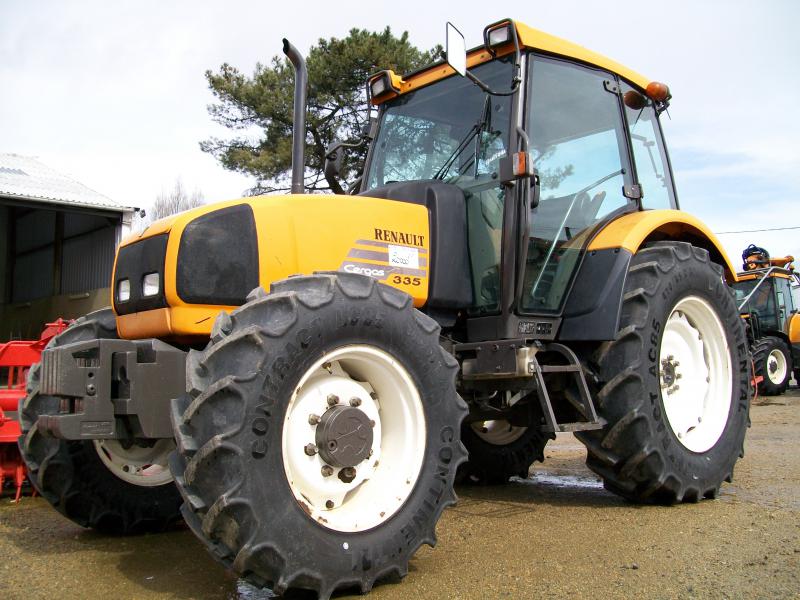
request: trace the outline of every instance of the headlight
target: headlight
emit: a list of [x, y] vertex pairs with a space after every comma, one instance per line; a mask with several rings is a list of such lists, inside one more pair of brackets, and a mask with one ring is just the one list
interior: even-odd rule
[[372, 82], [372, 96], [377, 97], [381, 95], [385, 92], [387, 87], [385, 78], [381, 77]]
[[130, 281], [127, 279], [123, 279], [118, 282], [117, 291], [117, 300], [120, 302], [127, 302], [130, 298]]
[[396, 94], [400, 93], [400, 88], [401, 78], [399, 77], [390, 70], [386, 70], [374, 75], [369, 79], [370, 93], [372, 100], [387, 97], [392, 93]]
[[159, 275], [157, 272], [144, 275], [142, 286], [142, 295], [145, 297], [151, 297], [157, 295], [159, 292]]
[[511, 40], [511, 34], [510, 25], [506, 25], [488, 31], [487, 39], [489, 47], [493, 47], [510, 42]]

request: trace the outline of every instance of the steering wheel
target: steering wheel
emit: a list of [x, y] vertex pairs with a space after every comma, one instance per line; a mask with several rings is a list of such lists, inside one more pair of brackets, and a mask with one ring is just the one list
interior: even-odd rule
[[572, 203], [573, 208], [577, 208], [578, 215], [585, 220], [585, 227], [593, 222], [607, 193], [604, 190], [599, 192], [590, 198], [588, 192], [599, 185], [625, 172], [621, 169], [606, 175], [580, 190], [576, 193]]

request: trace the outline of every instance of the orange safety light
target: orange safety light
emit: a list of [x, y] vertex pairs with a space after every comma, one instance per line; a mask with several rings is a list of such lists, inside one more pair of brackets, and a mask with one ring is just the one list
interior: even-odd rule
[[529, 171], [528, 167], [531, 162], [529, 154], [526, 152], [517, 152], [512, 154], [512, 171], [515, 177], [519, 177], [531, 175], [533, 171]]
[[666, 84], [654, 81], [648, 84], [646, 91], [647, 96], [656, 102], [660, 103], [665, 102], [671, 98], [671, 94], [669, 88]]
[[499, 164], [499, 174], [501, 182], [506, 183], [513, 181], [513, 180], [532, 176], [534, 172], [533, 160], [528, 152], [519, 151], [508, 155], [500, 159]]

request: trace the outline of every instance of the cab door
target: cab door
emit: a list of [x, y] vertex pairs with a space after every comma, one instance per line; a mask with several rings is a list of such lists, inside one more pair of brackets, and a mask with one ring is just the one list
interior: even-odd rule
[[523, 314], [558, 312], [562, 307], [585, 247], [597, 224], [611, 215], [638, 209], [637, 198], [631, 197], [633, 178], [627, 132], [616, 75], [569, 61], [532, 54], [530, 61], [528, 103], [526, 124], [531, 152], [540, 180], [540, 197], [538, 206], [532, 208], [529, 218], [529, 241], [519, 306]]

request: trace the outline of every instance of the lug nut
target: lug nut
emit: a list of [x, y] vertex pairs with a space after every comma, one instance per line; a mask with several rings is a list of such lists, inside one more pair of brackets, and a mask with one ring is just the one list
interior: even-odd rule
[[337, 395], [333, 394], [329, 394], [327, 397], [327, 403], [329, 406], [333, 406], [339, 403], [339, 398]]
[[318, 415], [311, 413], [308, 418], [308, 423], [311, 425], [316, 425], [320, 422], [321, 418]]
[[341, 469], [337, 477], [344, 483], [348, 484], [352, 482], [355, 478], [357, 473], [355, 467], [346, 467]]
[[327, 509], [331, 509], [334, 508], [334, 502], [331, 500], [327, 500], [325, 505]]
[[328, 477], [332, 475], [334, 471], [332, 467], [328, 465], [325, 465], [321, 467], [321, 473], [323, 477]]
[[306, 455], [311, 456], [313, 456], [317, 454], [317, 449], [316, 445], [309, 443], [304, 447], [304, 451]]
[[356, 407], [360, 406], [362, 402], [360, 398], [356, 397], [352, 397], [349, 402], [350, 406], [355, 407]]
[[370, 426], [374, 428], [376, 423], [375, 420], [370, 420]]

